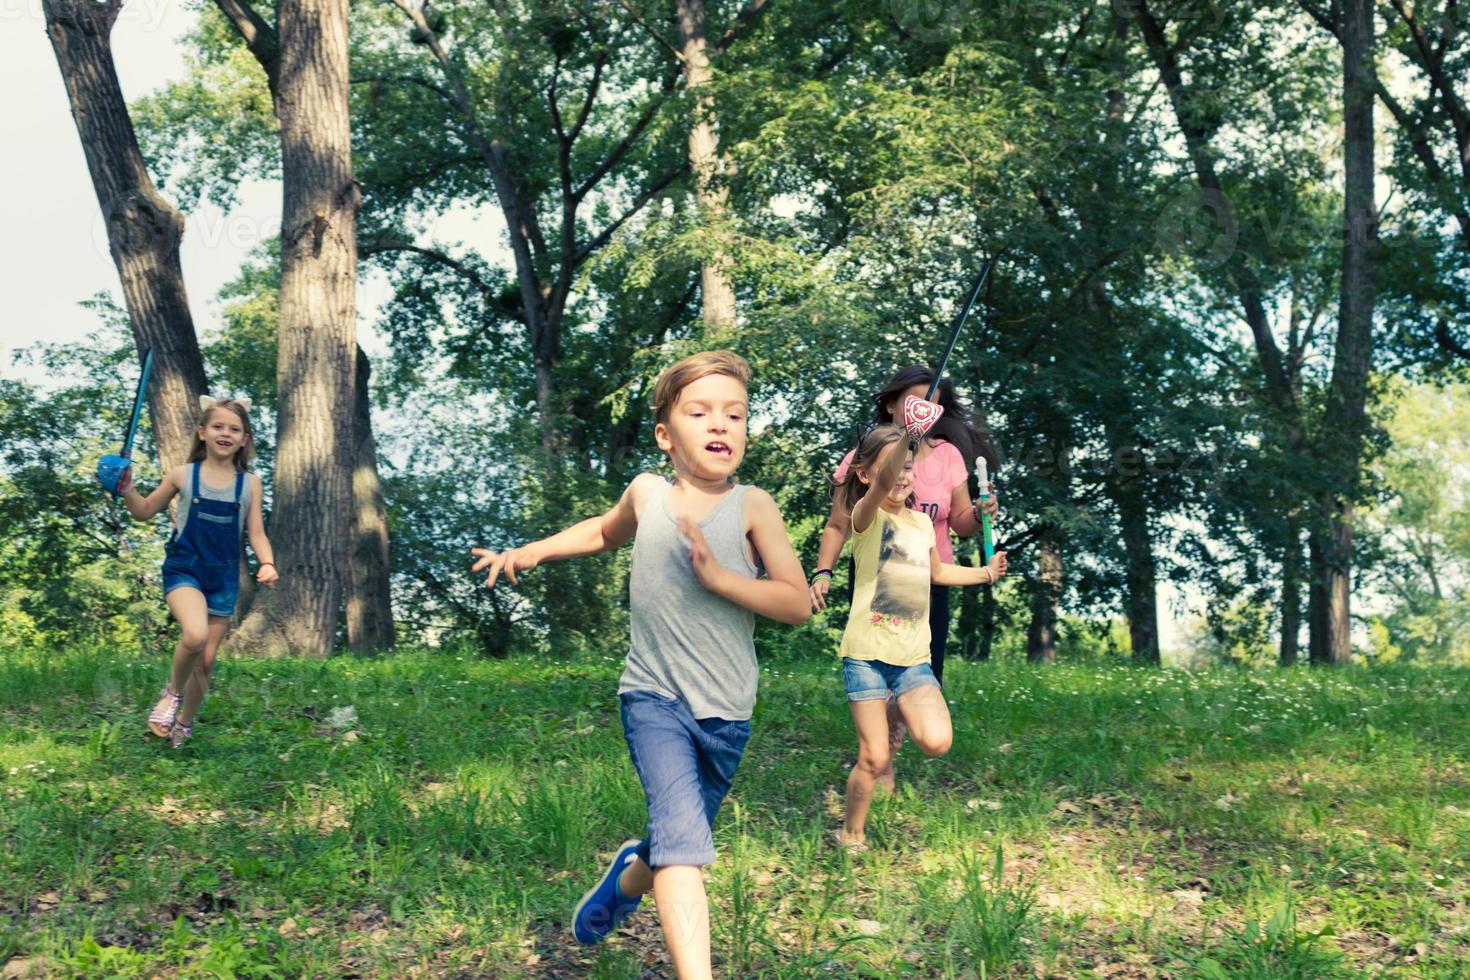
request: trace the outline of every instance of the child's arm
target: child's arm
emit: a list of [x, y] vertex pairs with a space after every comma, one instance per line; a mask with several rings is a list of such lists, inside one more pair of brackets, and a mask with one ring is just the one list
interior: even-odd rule
[[263, 585], [273, 586], [279, 577], [278, 571], [274, 562], [273, 549], [266, 535], [263, 522], [262, 481], [258, 476], [252, 474], [248, 477], [251, 482], [251, 503], [247, 514], [246, 529], [250, 545], [260, 563], [260, 567], [257, 573], [257, 582]]
[[853, 508], [851, 516], [851, 527], [854, 532], [865, 532], [875, 518], [883, 500], [895, 485], [908, 457], [908, 450], [903, 441], [898, 440], [885, 447], [873, 468], [873, 474], [866, 493]]
[[931, 583], [935, 585], [954, 586], [970, 586], [995, 583], [1007, 573], [1007, 558], [1005, 552], [996, 552], [989, 563], [984, 566], [972, 566], [943, 563], [936, 548], [931, 548]]
[[834, 567], [851, 532], [851, 516], [834, 498], [828, 520], [821, 534], [817, 564], [818, 570], [827, 569], [829, 574], [812, 579], [809, 591], [813, 610], [826, 608], [825, 598], [830, 588], [831, 579], [830, 570]]
[[617, 503], [604, 514], [586, 519], [552, 536], [500, 553], [485, 548], [474, 548], [470, 551], [479, 558], [472, 567], [474, 573], [489, 568], [486, 585], [492, 588], [502, 571], [512, 585], [518, 585], [517, 572], [531, 570], [542, 562], [583, 556], [616, 549], [631, 539], [636, 530], [641, 503], [650, 482], [659, 478], [652, 474], [640, 474], [629, 485]]
[[990, 483], [985, 501], [971, 501], [965, 485], [961, 484], [954, 489], [950, 509], [949, 527], [961, 538], [969, 538], [981, 528], [979, 513], [983, 512], [994, 520], [998, 514], [998, 502], [995, 494], [994, 483]]
[[716, 560], [698, 525], [682, 517], [679, 522], [679, 531], [691, 541], [690, 558], [699, 581], [708, 590], [769, 619], [793, 625], [804, 623], [811, 616], [811, 606], [801, 565], [790, 544], [779, 509], [768, 493], [753, 487], [747, 493], [745, 502], [751, 539], [766, 569], [767, 579], [752, 579], [737, 575], [724, 568]]
[[181, 476], [184, 466], [176, 467], [165, 474], [157, 488], [145, 498], [134, 488], [131, 467], [125, 470], [118, 483], [118, 490], [129, 513], [135, 520], [141, 522], [149, 520], [165, 508], [168, 503], [179, 490]]

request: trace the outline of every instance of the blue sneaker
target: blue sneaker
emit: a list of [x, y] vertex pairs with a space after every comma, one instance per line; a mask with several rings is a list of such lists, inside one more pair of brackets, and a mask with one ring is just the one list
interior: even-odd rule
[[642, 896], [628, 899], [621, 894], [617, 884], [623, 871], [637, 858], [636, 852], [642, 841], [638, 839], [629, 839], [621, 846], [604, 875], [579, 901], [573, 912], [572, 931], [577, 941], [584, 944], [594, 944], [602, 940], [638, 907]]

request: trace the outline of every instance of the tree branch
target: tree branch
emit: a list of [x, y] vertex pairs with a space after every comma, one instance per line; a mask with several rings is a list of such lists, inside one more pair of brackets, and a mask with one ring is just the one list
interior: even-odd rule
[[573, 193], [573, 197], [578, 201], [582, 200], [621, 160], [629, 151], [650, 123], [659, 109], [673, 90], [678, 73], [676, 69], [665, 74], [660, 93], [651, 100], [632, 128], [614, 147], [588, 178]]
[[768, 0], [749, 0], [737, 14], [735, 19], [727, 30], [713, 46], [712, 53], [717, 54], [723, 53], [737, 40], [744, 34], [768, 6]]
[[642, 191], [629, 208], [598, 235], [578, 249], [574, 263], [569, 263], [569, 268], [580, 266], [591, 254], [606, 244], [621, 226], [630, 219], [678, 178], [688, 173], [690, 169], [689, 164], [685, 163], [670, 171]]
[[276, 92], [279, 63], [279, 42], [275, 29], [257, 13], [247, 0], [215, 0], [216, 6], [227, 19], [266, 73], [269, 87], [273, 97]]
[[1462, 358], [1470, 360], [1470, 349], [1454, 339], [1449, 330], [1446, 319], [1440, 319], [1436, 325], [1435, 336], [1436, 340], [1443, 349]]
[[439, 251], [407, 243], [391, 242], [368, 242], [358, 244], [359, 258], [396, 253], [406, 253], [418, 256], [453, 271], [472, 285], [480, 294], [487, 308], [493, 313], [505, 319], [520, 322], [522, 311], [505, 305], [497, 291], [475, 270], [461, 261]]

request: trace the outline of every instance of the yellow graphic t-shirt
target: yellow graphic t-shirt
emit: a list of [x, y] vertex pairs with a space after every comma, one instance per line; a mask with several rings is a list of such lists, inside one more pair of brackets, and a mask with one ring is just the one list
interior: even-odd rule
[[852, 543], [855, 568], [852, 606], [838, 655], [859, 660], [877, 660], [900, 667], [930, 662], [929, 600], [930, 596], [930, 551], [937, 539], [930, 517], [916, 510], [905, 510], [895, 515], [881, 509], [869, 527], [853, 534]]

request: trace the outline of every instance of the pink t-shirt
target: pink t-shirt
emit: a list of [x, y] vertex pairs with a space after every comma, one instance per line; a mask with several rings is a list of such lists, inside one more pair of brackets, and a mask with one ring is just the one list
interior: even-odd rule
[[[917, 508], [928, 515], [935, 528], [937, 550], [942, 561], [953, 564], [953, 552], [949, 529], [949, 514], [954, 488], [967, 483], [968, 471], [962, 456], [958, 449], [946, 441], [936, 441], [931, 452], [915, 465], [913, 490]], [[847, 453], [832, 475], [838, 484], [845, 480], [852, 460], [855, 454], [854, 450]]]

